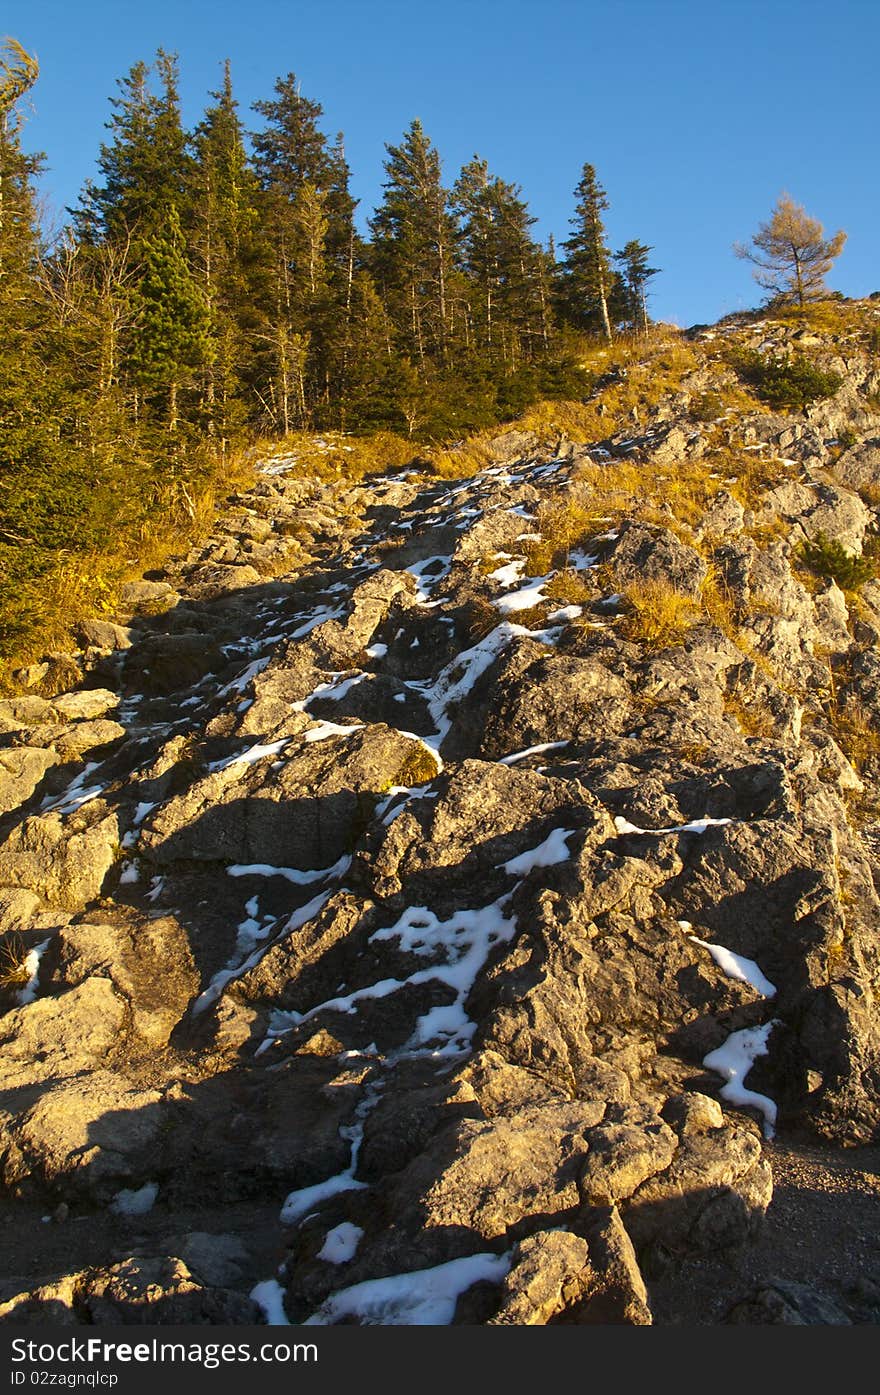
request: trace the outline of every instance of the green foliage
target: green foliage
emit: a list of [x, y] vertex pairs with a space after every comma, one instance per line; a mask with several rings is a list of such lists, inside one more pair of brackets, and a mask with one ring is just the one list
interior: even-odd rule
[[706, 391], [695, 396], [692, 400], [689, 407], [689, 414], [694, 420], [705, 423], [712, 422], [722, 415], [724, 408], [723, 400], [719, 393], [712, 391]]
[[799, 556], [807, 567], [820, 576], [834, 580], [842, 589], [853, 591], [876, 575], [876, 564], [869, 555], [859, 556], [848, 552], [838, 540], [828, 538], [824, 533], [819, 533], [814, 540], [803, 543], [799, 549]]
[[766, 357], [756, 350], [747, 350], [732, 357], [731, 362], [741, 379], [753, 389], [758, 397], [769, 406], [778, 409], [789, 407], [804, 410], [813, 402], [831, 397], [840, 388], [842, 380], [838, 374], [820, 368], [801, 353]]

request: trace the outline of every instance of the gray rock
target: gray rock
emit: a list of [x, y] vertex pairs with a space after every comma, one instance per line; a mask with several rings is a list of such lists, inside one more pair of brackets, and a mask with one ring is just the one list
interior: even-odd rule
[[119, 597], [122, 606], [129, 609], [139, 609], [152, 607], [158, 604], [165, 606], [172, 604], [176, 594], [169, 582], [137, 580], [125, 584], [120, 588]]
[[174, 918], [166, 917], [115, 925], [80, 923], [64, 927], [53, 942], [43, 974], [51, 974], [51, 985], [59, 984], [70, 987], [86, 982], [95, 974], [108, 978], [128, 1003], [133, 1030], [154, 1048], [162, 1047], [198, 992], [200, 985], [186, 932]]
[[134, 1256], [108, 1267], [69, 1273], [14, 1296], [0, 1306], [0, 1321], [20, 1324], [105, 1325], [254, 1325], [265, 1321], [258, 1305], [240, 1293], [220, 1287], [205, 1287], [194, 1278], [184, 1261], [174, 1256]]
[[0, 813], [5, 813], [18, 807], [29, 799], [39, 785], [48, 769], [59, 762], [60, 757], [56, 751], [39, 749], [23, 746], [0, 750]]
[[756, 1286], [748, 1296], [737, 1303], [729, 1310], [724, 1320], [727, 1324], [770, 1325], [852, 1325], [851, 1320], [833, 1299], [810, 1285], [775, 1278]]
[[139, 846], [145, 855], [161, 865], [180, 860], [223, 860], [244, 864], [264, 863], [307, 870], [329, 867], [352, 848], [369, 821], [382, 792], [400, 782], [407, 765], [422, 748], [416, 742], [386, 727], [352, 729], [352, 735], [311, 742], [295, 740], [273, 760], [230, 764], [196, 782], [187, 792], [171, 800], [145, 824]]
[[123, 650], [129, 648], [132, 642], [132, 632], [129, 627], [98, 619], [88, 619], [79, 622], [75, 629], [76, 637], [84, 646], [107, 650]]
[[96, 688], [62, 694], [53, 700], [51, 707], [67, 721], [91, 720], [104, 717], [118, 706], [120, 700], [118, 694], [109, 690]]
[[637, 523], [627, 523], [621, 528], [619, 538], [614, 549], [612, 563], [618, 589], [645, 582], [662, 582], [687, 595], [697, 596], [707, 573], [707, 565], [696, 551], [667, 530], [657, 531]]
[[55, 811], [30, 817], [12, 830], [0, 847], [0, 886], [24, 887], [38, 894], [49, 906], [76, 911], [83, 908], [100, 894], [106, 875], [116, 861], [121, 837], [118, 816], [108, 811], [102, 801], [94, 800], [67, 816]]

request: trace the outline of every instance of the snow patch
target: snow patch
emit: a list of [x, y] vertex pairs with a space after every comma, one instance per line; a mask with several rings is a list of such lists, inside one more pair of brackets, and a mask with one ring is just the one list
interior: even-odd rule
[[110, 1204], [110, 1209], [120, 1215], [135, 1217], [147, 1214], [152, 1208], [158, 1195], [159, 1188], [156, 1182], [148, 1182], [136, 1190], [124, 1189], [117, 1193]]
[[764, 1119], [764, 1135], [768, 1140], [774, 1137], [778, 1106], [768, 1097], [745, 1088], [744, 1081], [756, 1059], [768, 1054], [768, 1038], [774, 1027], [781, 1024], [775, 1019], [758, 1028], [746, 1028], [731, 1034], [722, 1045], [704, 1057], [702, 1064], [720, 1075], [726, 1082], [720, 1091], [721, 1097], [735, 1106], [752, 1106], [762, 1114]]
[[354, 1317], [363, 1325], [447, 1325], [452, 1322], [459, 1297], [477, 1282], [501, 1283], [511, 1268], [510, 1254], [498, 1255], [483, 1253], [450, 1261], [434, 1268], [366, 1281], [331, 1295], [303, 1325], [333, 1325], [347, 1317]]
[[327, 1232], [322, 1249], [317, 1253], [317, 1258], [336, 1265], [349, 1262], [353, 1257], [365, 1231], [351, 1222], [343, 1222]]

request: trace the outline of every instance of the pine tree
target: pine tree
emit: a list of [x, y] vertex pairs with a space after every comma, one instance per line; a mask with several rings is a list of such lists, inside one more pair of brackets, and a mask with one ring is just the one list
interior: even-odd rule
[[254, 321], [252, 305], [265, 271], [258, 228], [260, 196], [259, 184], [248, 160], [233, 93], [230, 63], [226, 60], [222, 90], [211, 94], [215, 101], [209, 106], [193, 137], [192, 206], [193, 235], [190, 256], [204, 294], [214, 348], [205, 361], [204, 394], [209, 435], [218, 430], [224, 441], [247, 414], [242, 394], [250, 357], [248, 335]]
[[620, 263], [622, 268], [622, 295], [625, 318], [633, 331], [647, 334], [649, 324], [646, 287], [649, 279], [657, 274], [659, 269], [648, 266], [648, 257], [653, 248], [631, 239], [622, 250], [614, 254], [614, 259]]
[[[295, 423], [306, 424], [319, 402], [326, 417], [341, 409], [351, 345], [352, 287], [358, 253], [353, 217], [356, 204], [349, 192], [349, 174], [341, 134], [331, 146], [318, 124], [324, 112], [320, 104], [303, 97], [294, 73], [276, 81], [274, 100], [254, 103], [254, 110], [265, 118], [266, 126], [253, 135], [256, 167], [264, 197], [263, 225], [272, 249], [273, 270], [262, 305], [261, 343], [263, 368], [262, 400], [271, 403], [276, 423], [286, 431]], [[290, 365], [297, 365], [292, 379]]]
[[776, 299], [803, 307], [807, 299], [814, 299], [827, 293], [825, 279], [846, 241], [846, 233], [840, 230], [830, 239], [825, 239], [822, 223], [806, 214], [803, 206], [797, 205], [786, 192], [778, 199], [769, 222], [761, 225], [751, 240], [754, 252], [742, 244], [734, 244], [735, 255], [755, 265], [754, 279]]
[[529, 213], [519, 188], [489, 174], [486, 161], [476, 156], [463, 169], [454, 189], [455, 205], [462, 219], [461, 261], [477, 292], [473, 310], [479, 344], [491, 353], [497, 349], [508, 367], [523, 356], [531, 357], [536, 347], [546, 343], [546, 266], [544, 255], [529, 233], [536, 220]]
[[113, 135], [112, 141], [101, 145], [98, 167], [104, 182], [87, 185], [78, 218], [82, 233], [93, 241], [96, 235], [119, 240], [146, 240], [156, 232], [165, 209], [174, 208], [183, 223], [188, 188], [191, 182], [185, 135], [181, 123], [176, 56], [158, 49], [155, 66], [161, 89], [157, 94], [150, 88], [151, 67], [139, 61], [118, 84], [122, 95], [110, 100], [114, 110], [108, 125]]
[[433, 357], [441, 364], [447, 362], [450, 336], [451, 308], [449, 293], [457, 235], [456, 222], [451, 212], [449, 192], [442, 185], [440, 158], [417, 119], [412, 122], [400, 146], [385, 145], [389, 156], [384, 165], [387, 176], [383, 201], [369, 224], [374, 238], [371, 256], [377, 282], [405, 350], [420, 362]]
[[179, 391], [212, 355], [209, 312], [205, 299], [185, 259], [179, 219], [174, 209], [168, 209], [164, 229], [143, 243], [144, 270], [133, 297], [134, 317], [129, 355], [129, 365], [135, 382], [150, 392], [163, 391], [167, 393], [167, 417], [169, 430], [175, 431], [178, 425]]
[[605, 337], [610, 343], [612, 334], [608, 308], [614, 277], [602, 216], [608, 205], [605, 191], [599, 183], [593, 165], [585, 164], [575, 194], [578, 200], [571, 223], [576, 231], [563, 245], [566, 254], [561, 267], [561, 307], [567, 319], [578, 328], [590, 330], [600, 324]]

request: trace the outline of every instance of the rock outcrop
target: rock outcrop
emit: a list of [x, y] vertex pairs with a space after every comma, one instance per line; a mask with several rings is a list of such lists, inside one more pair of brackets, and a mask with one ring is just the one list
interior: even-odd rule
[[[880, 586], [852, 594], [801, 565], [803, 539], [834, 538], [853, 554], [871, 551], [880, 487], [877, 418], [865, 394], [871, 365], [853, 348], [839, 397], [799, 418], [741, 412], [695, 430], [688, 404], [726, 371], [711, 357], [632, 434], [576, 447], [505, 432], [484, 472], [452, 483], [413, 470], [335, 489], [298, 478], [294, 460], [273, 458], [168, 578], [131, 584], [119, 620], [84, 624], [82, 653], [22, 672], [28, 691], [0, 703], [0, 930], [4, 952], [0, 1137], [1, 1214], [43, 1205], [59, 1235], [70, 1212], [118, 1217], [105, 1256], [62, 1260], [63, 1244], [2, 1288], [2, 1321], [256, 1323], [283, 1309], [290, 1322], [649, 1323], [654, 1270], [748, 1247], [774, 1194], [764, 1142], [777, 1129], [849, 1145], [880, 1136], [877, 792], [880, 775]], [[848, 1322], [833, 1297], [772, 1278], [732, 1294], [728, 1322]], [[671, 476], [706, 462], [702, 508], [607, 506], [618, 458]], [[237, 1212], [258, 1205], [277, 1240], [274, 1280], [244, 1234], [230, 1242]], [[587, 519], [535, 575], [529, 562], [556, 505]], [[645, 594], [675, 609], [640, 620]], [[744, 326], [742, 336], [777, 344], [776, 331]], [[755, 455], [778, 460], [756, 485]], [[223, 1237], [205, 1216], [222, 1201]], [[833, 435], [845, 427], [857, 440], [840, 452]]]

